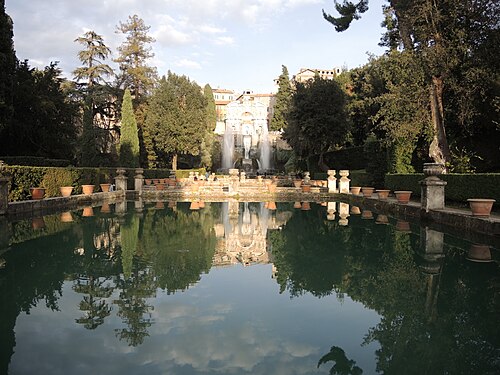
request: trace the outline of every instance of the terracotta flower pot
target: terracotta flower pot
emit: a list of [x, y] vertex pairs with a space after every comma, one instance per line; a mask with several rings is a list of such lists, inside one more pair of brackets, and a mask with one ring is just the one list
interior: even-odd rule
[[409, 202], [412, 192], [413, 191], [397, 191], [393, 192], [395, 193], [397, 200], [399, 203], [406, 204]]
[[145, 184], [147, 185], [151, 185], [152, 181], [152, 179], [145, 179]]
[[468, 252], [468, 254], [467, 259], [471, 261], [478, 262], [492, 262], [491, 251], [489, 246], [487, 245], [476, 244], [472, 244]]
[[350, 212], [352, 214], [357, 215], [361, 214], [361, 211], [359, 207], [357, 206], [352, 206]]
[[198, 210], [200, 209], [199, 204], [199, 202], [198, 201], [194, 201], [192, 202], [191, 202], [190, 206], [190, 210]]
[[398, 220], [396, 224], [396, 230], [404, 232], [409, 232], [411, 231], [410, 224], [409, 222], [401, 220]]
[[296, 209], [300, 209], [302, 205], [301, 206], [301, 202], [294, 202], [294, 206], [292, 206]]
[[60, 187], [60, 192], [62, 197], [67, 197], [71, 196], [73, 189], [73, 187], [71, 186], [62, 186], [64, 187]]
[[350, 187], [350, 190], [351, 194], [355, 195], [359, 195], [361, 190], [361, 187]]
[[30, 192], [33, 200], [40, 200], [44, 198], [45, 192], [45, 188], [37, 187], [35, 188], [30, 188]]
[[362, 187], [361, 190], [363, 194], [364, 197], [371, 197], [375, 189], [372, 187]]
[[389, 222], [388, 217], [386, 215], [382, 214], [378, 214], [378, 215], [376, 219], [376, 224], [388, 224]]
[[110, 213], [111, 211], [110, 205], [107, 203], [103, 203], [100, 210], [101, 213]]
[[469, 203], [472, 213], [473, 216], [489, 216], [491, 212], [493, 204], [496, 200], [492, 199], [485, 199], [476, 198], [472, 199], [467, 200]]
[[373, 219], [373, 215], [372, 211], [368, 210], [363, 210], [362, 213], [361, 218], [364, 219]]
[[310, 202], [303, 202], [302, 205], [301, 209], [304, 210], [309, 210], [311, 209], [310, 204]]
[[109, 192], [109, 191], [111, 184], [107, 183], [103, 183], [105, 184], [100, 184], [101, 190], [103, 192]]
[[94, 186], [95, 185], [82, 185], [82, 191], [84, 195], [89, 195], [93, 194]]
[[376, 190], [379, 199], [384, 200], [388, 198], [390, 191], [391, 190]]
[[268, 189], [269, 192], [271, 193], [275, 193], [276, 191], [277, 185], [273, 183], [267, 185]]
[[89, 207], [84, 207], [83, 210], [82, 216], [85, 217], [89, 217], [94, 216], [93, 209], [91, 206], [87, 206]]
[[60, 218], [61, 222], [72, 222], [73, 220], [73, 219], [72, 215], [70, 211], [66, 211], [66, 212], [61, 213]]
[[43, 217], [34, 217], [32, 220], [32, 228], [36, 230], [45, 228], [45, 222]]
[[276, 203], [273, 201], [269, 202], [268, 203], [268, 209], [271, 210], [276, 210], [277, 208]]
[[309, 185], [302, 185], [301, 188], [302, 188], [302, 192], [307, 193], [305, 192], [310, 192], [311, 190], [311, 186]]

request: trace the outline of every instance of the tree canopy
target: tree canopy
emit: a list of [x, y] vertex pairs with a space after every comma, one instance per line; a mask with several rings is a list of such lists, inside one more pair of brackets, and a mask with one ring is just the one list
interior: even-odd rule
[[290, 82], [288, 70], [286, 66], [282, 65], [282, 72], [278, 79], [278, 90], [276, 94], [275, 101], [273, 117], [272, 117], [270, 125], [270, 130], [278, 131], [282, 129], [286, 129], [287, 125], [287, 115], [289, 111], [291, 98], [292, 94], [292, 88]]
[[154, 56], [149, 45], [156, 40], [148, 34], [150, 27], [137, 15], [130, 16], [125, 23], [120, 22], [117, 28], [117, 33], [122, 33], [126, 35], [126, 40], [118, 49], [119, 56], [114, 61], [119, 63], [121, 74], [119, 78], [121, 85], [125, 88], [129, 88], [135, 100], [151, 92], [156, 80], [156, 68], [147, 65], [147, 61]]
[[332, 147], [343, 145], [349, 136], [349, 123], [346, 110], [346, 94], [335, 80], [328, 80], [318, 77], [305, 83], [297, 83], [295, 91], [292, 96], [290, 110], [287, 120], [289, 124], [282, 135], [298, 156], [305, 157], [317, 154], [322, 154]]
[[200, 87], [185, 76], [179, 76], [173, 73], [169, 72], [167, 77], [161, 79], [149, 102], [144, 128], [144, 136], [150, 166], [162, 166], [164, 161], [171, 158], [173, 169], [177, 169], [177, 158], [179, 154], [199, 155], [201, 146], [206, 130], [207, 123], [206, 116], [206, 100]]
[[139, 167], [139, 142], [137, 125], [132, 104], [132, 98], [129, 90], [126, 88], [124, 95], [122, 105], [121, 131], [120, 140], [120, 147], [119, 151], [120, 159], [120, 165], [124, 167]]

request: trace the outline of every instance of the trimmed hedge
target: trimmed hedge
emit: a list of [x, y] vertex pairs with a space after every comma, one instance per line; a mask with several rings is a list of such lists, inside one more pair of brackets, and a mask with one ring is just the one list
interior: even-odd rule
[[52, 159], [40, 157], [30, 156], [0, 156], [0, 160], [4, 161], [7, 165], [31, 166], [54, 167], [67, 167], [72, 163], [68, 160], [64, 159]]
[[[487, 173], [483, 174], [444, 174], [439, 177], [448, 183], [445, 188], [445, 196], [447, 200], [465, 202], [470, 198], [487, 198], [497, 200], [496, 204], [500, 204], [500, 173]], [[424, 179], [424, 174], [387, 174], [385, 178], [385, 187], [392, 190], [412, 190], [415, 196], [420, 196], [421, 190], [419, 182]]]
[[[74, 186], [73, 194], [79, 194], [82, 192], [81, 186], [85, 184], [92, 184], [97, 186], [95, 191], [99, 191], [99, 184], [104, 183], [113, 183], [116, 176], [116, 168], [112, 167], [90, 168], [82, 168], [72, 167], [68, 168], [48, 167], [18, 166], [7, 166], [6, 171], [12, 178], [9, 189], [9, 201], [18, 201], [31, 199], [30, 188], [35, 187], [46, 187], [46, 197], [60, 196], [59, 188], [62, 186]], [[169, 178], [171, 171], [170, 169], [156, 169], [152, 170], [146, 169], [144, 173], [145, 178]], [[126, 172], [128, 189], [134, 189], [134, 182], [135, 168], [125, 168]], [[188, 170], [176, 170], [176, 177], [181, 178], [189, 177], [189, 171], [198, 172], [203, 175], [207, 172], [204, 168]]]

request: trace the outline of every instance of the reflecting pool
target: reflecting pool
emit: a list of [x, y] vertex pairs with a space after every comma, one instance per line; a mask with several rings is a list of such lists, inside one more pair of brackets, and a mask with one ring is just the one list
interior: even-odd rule
[[434, 230], [341, 203], [277, 202], [158, 202], [141, 205], [132, 203], [97, 207], [11, 223], [1, 230], [9, 233], [9, 239], [0, 244], [0, 374], [424, 374], [500, 374], [500, 290], [499, 249], [484, 243], [471, 243]]

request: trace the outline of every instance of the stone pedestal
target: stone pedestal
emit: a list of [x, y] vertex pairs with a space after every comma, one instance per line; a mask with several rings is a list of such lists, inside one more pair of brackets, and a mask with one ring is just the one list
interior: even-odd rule
[[126, 191], [127, 189], [127, 178], [125, 175], [126, 172], [125, 169], [117, 169], [117, 175], [115, 178], [116, 191]]
[[8, 197], [9, 187], [10, 177], [0, 177], [0, 215], [4, 215], [7, 213], [8, 207]]
[[350, 187], [349, 189], [350, 183], [350, 179], [346, 178], [349, 174], [349, 170], [340, 170], [339, 173], [341, 177], [339, 181], [339, 192], [342, 193], [348, 194], [350, 191]]
[[310, 172], [304, 172], [303, 185], [310, 185], [310, 180], [311, 180], [310, 176]]
[[239, 188], [239, 170], [237, 169], [229, 169], [229, 192], [232, 193], [238, 192]]
[[339, 225], [344, 226], [348, 225], [348, 219], [346, 219], [350, 216], [349, 213], [349, 204], [341, 202], [339, 202]]
[[336, 193], [337, 191], [337, 180], [335, 176], [336, 172], [335, 170], [329, 170], [327, 171], [328, 175], [328, 181], [327, 179], [328, 192], [330, 193]]
[[135, 181], [134, 185], [135, 191], [137, 191], [139, 194], [140, 195], [142, 194], [142, 190], [144, 179], [143, 172], [145, 171], [141, 168], [137, 168], [136, 170], [135, 168]]
[[424, 166], [424, 173], [427, 177], [424, 180], [420, 181], [421, 189], [421, 207], [425, 212], [429, 212], [429, 210], [443, 209], [445, 206], [445, 187], [447, 183], [438, 177], [444, 170], [444, 165], [437, 163], [426, 163]]

